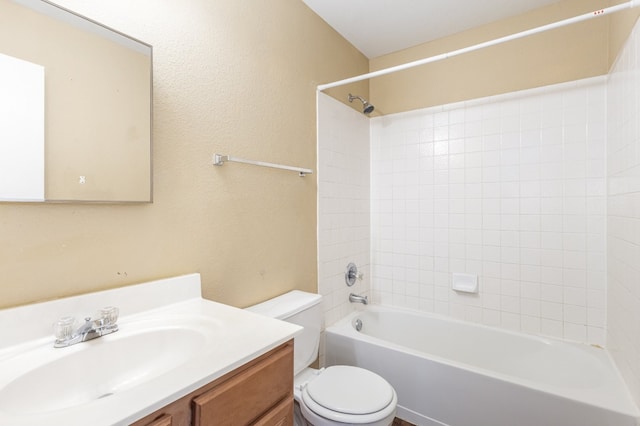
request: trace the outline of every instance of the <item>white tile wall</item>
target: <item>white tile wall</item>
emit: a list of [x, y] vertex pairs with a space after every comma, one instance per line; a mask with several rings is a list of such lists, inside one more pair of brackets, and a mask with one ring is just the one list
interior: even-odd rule
[[[363, 115], [324, 95], [319, 96], [319, 184], [319, 292], [325, 296], [325, 323], [329, 325], [355, 308], [346, 301], [350, 290], [343, 283], [344, 268], [349, 261], [357, 261], [366, 276], [353, 290], [366, 295], [371, 291], [375, 302], [431, 311], [471, 321], [592, 343], [606, 343], [637, 401], [640, 405], [640, 168], [640, 29], [636, 27], [608, 79], [597, 78], [373, 119], [369, 122]], [[458, 294], [449, 289], [452, 272], [476, 273], [481, 278], [479, 295]]]
[[[318, 103], [318, 220], [319, 292], [324, 298], [323, 308], [325, 326], [330, 325], [361, 305], [349, 304], [348, 297], [350, 292], [369, 296], [370, 278], [370, 218], [369, 171], [370, 167], [369, 142], [369, 119], [364, 115], [324, 94], [319, 94]], [[348, 262], [354, 262], [365, 277], [351, 288], [346, 285], [344, 275]]]
[[[474, 322], [579, 341], [605, 344], [606, 260], [606, 178], [605, 174], [606, 104], [606, 79], [602, 77], [371, 119], [371, 207], [372, 291], [375, 302], [435, 312]], [[449, 289], [452, 272], [476, 273], [480, 278], [480, 290], [478, 295], [459, 294]]]
[[640, 28], [637, 24], [608, 78], [608, 122], [607, 163], [609, 180], [608, 185], [608, 296], [607, 314], [608, 328], [608, 346], [636, 401], [640, 405], [640, 106]]

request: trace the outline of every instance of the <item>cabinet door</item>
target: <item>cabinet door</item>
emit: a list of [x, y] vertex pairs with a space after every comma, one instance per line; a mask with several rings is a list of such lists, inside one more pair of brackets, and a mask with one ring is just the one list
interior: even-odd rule
[[249, 425], [285, 398], [291, 399], [293, 388], [293, 354], [292, 345], [286, 345], [280, 350], [274, 353], [269, 357], [234, 376], [207, 392], [193, 399], [194, 426], [232, 426]]
[[281, 402], [269, 412], [252, 424], [252, 426], [294, 426], [293, 417], [293, 409], [294, 403], [293, 398], [287, 398]]

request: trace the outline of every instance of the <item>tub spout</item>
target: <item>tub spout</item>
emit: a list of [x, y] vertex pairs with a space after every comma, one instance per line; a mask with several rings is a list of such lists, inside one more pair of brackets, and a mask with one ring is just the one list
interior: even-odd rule
[[361, 303], [365, 305], [369, 304], [368, 303], [368, 297], [366, 296], [362, 296], [351, 293], [349, 296], [349, 301], [352, 303]]

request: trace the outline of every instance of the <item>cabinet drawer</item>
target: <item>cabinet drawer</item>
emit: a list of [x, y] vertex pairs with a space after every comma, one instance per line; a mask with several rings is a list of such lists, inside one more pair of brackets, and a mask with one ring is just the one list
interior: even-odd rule
[[174, 426], [172, 420], [172, 416], [168, 414], [166, 414], [147, 424], [147, 426]]
[[293, 352], [292, 345], [286, 345], [269, 357], [225, 381], [209, 391], [194, 398], [193, 403], [195, 425], [206, 426], [212, 425], [221, 426], [232, 426], [247, 425], [253, 422], [285, 398], [291, 399], [293, 388]]
[[269, 412], [252, 424], [252, 426], [294, 426], [293, 417], [293, 411], [294, 401], [292, 397], [289, 397], [281, 402]]

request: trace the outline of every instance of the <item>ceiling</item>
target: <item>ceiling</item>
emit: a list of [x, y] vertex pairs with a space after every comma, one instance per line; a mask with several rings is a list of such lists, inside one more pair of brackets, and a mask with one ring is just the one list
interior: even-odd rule
[[368, 58], [373, 58], [453, 34], [558, 2], [560, 0], [303, 0], [307, 5]]

